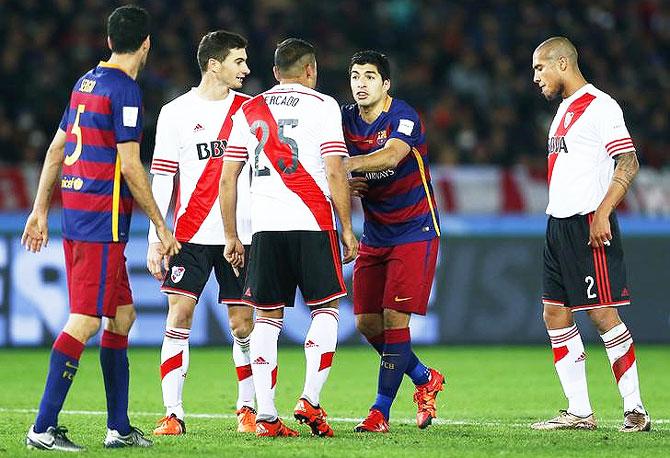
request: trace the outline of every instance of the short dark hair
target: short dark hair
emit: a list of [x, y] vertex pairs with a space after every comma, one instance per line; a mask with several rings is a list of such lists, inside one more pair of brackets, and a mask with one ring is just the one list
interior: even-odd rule
[[108, 18], [107, 25], [107, 33], [111, 43], [112, 52], [119, 53], [132, 53], [138, 50], [150, 32], [150, 17], [148, 12], [143, 8], [133, 5], [125, 5], [114, 10]]
[[304, 58], [308, 56], [311, 60], [315, 60], [316, 54], [314, 46], [308, 42], [304, 40], [296, 38], [288, 38], [277, 45], [274, 56], [274, 64], [281, 73], [290, 72], [293, 66], [298, 63]]
[[209, 59], [212, 58], [222, 62], [230, 53], [232, 49], [246, 48], [248, 43], [246, 39], [240, 35], [235, 33], [222, 30], [217, 30], [206, 34], [200, 41], [197, 52], [197, 56], [198, 64], [202, 73], [206, 72]]
[[351, 58], [349, 69], [350, 74], [353, 66], [354, 65], [360, 65], [371, 64], [376, 67], [383, 81], [391, 79], [390, 65], [388, 57], [384, 54], [380, 52], [372, 50], [358, 51]]

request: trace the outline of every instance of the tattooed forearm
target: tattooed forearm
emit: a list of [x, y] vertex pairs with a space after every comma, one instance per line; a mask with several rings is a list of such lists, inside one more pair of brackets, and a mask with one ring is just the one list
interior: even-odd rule
[[620, 185], [623, 189], [625, 194], [629, 188], [639, 169], [639, 164], [635, 153], [625, 153], [615, 157], [616, 164], [613, 179], [612, 177], [612, 182]]

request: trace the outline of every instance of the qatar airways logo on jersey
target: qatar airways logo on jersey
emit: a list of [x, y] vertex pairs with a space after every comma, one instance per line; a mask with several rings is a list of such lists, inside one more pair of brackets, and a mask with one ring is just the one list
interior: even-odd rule
[[208, 143], [200, 143], [196, 144], [197, 151], [198, 157], [201, 160], [221, 158], [223, 155], [227, 144], [227, 140], [215, 140]]
[[373, 172], [365, 172], [364, 176], [368, 180], [378, 180], [390, 177], [395, 175], [395, 169], [386, 169], [388, 170]]
[[549, 155], [561, 153], [561, 152], [568, 153], [568, 151], [564, 136], [557, 136], [553, 137], [550, 137], [548, 141], [548, 151]]

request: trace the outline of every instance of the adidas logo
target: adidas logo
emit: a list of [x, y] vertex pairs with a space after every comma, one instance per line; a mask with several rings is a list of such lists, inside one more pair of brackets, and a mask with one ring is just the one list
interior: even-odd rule
[[318, 344], [314, 343], [311, 339], [307, 341], [304, 346], [306, 348], [311, 348], [318, 347]]
[[586, 355], [583, 351], [580, 356], [575, 360], [575, 363], [583, 361], [586, 359]]
[[264, 358], [259, 356], [256, 360], [253, 361], [253, 364], [260, 365], [265, 365], [269, 364]]
[[625, 287], [624, 287], [621, 292], [621, 296], [623, 297], [627, 297], [631, 294], [629, 294], [629, 290]]
[[199, 123], [197, 123], [193, 130], [193, 132], [198, 132], [204, 130], [204, 127]]
[[251, 290], [249, 286], [245, 291], [244, 296], [249, 296], [250, 298], [251, 294]]
[[267, 433], [269, 432], [264, 425], [260, 422], [256, 423], [256, 432], [259, 433]]

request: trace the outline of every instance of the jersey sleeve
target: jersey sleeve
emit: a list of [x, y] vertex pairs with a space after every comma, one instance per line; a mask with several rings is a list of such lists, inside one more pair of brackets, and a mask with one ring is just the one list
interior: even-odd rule
[[233, 125], [223, 157], [226, 160], [241, 162], [246, 162], [249, 156], [248, 151], [250, 133], [249, 128], [244, 112], [240, 109], [232, 116]]
[[112, 107], [113, 127], [117, 144], [130, 141], [141, 142], [143, 122], [142, 103], [142, 95], [139, 87], [136, 83], [120, 85], [120, 87], [112, 93]]
[[159, 114], [156, 129], [156, 135], [154, 151], [151, 166], [151, 173], [157, 175], [167, 175], [172, 176], [177, 173], [179, 166], [179, 150], [178, 131], [175, 126], [169, 110], [163, 107]]
[[67, 132], [68, 123], [69, 111], [69, 103], [64, 110], [61, 120], [59, 124], [59, 129], [65, 132]]
[[421, 143], [421, 132], [422, 130], [421, 121], [416, 111], [410, 107], [406, 107], [393, 116], [390, 124], [391, 130], [388, 136], [388, 139], [395, 138], [403, 141], [411, 147], [415, 147]]
[[633, 152], [635, 154], [635, 147], [632, 139], [625, 124], [622, 110], [616, 101], [612, 100], [605, 108], [602, 112], [598, 126], [602, 142], [608, 155], [613, 158], [620, 154]]
[[322, 157], [335, 156], [348, 156], [348, 151], [344, 139], [342, 124], [342, 115], [339, 106], [335, 100], [330, 98], [325, 101], [326, 106], [323, 113], [322, 133], [322, 140], [320, 144], [320, 152]]

